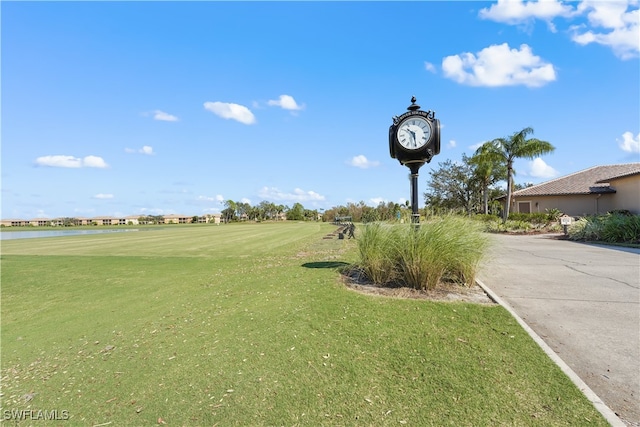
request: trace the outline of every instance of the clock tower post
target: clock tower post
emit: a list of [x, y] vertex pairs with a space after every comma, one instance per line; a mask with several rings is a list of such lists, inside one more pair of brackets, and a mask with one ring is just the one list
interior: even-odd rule
[[412, 223], [419, 224], [418, 200], [418, 171], [425, 163], [429, 163], [433, 156], [440, 153], [440, 122], [435, 117], [435, 111], [421, 111], [414, 95], [411, 99], [411, 105], [407, 108], [408, 112], [401, 115], [393, 117], [393, 122], [389, 129], [389, 147], [391, 156], [410, 169], [411, 175], [411, 189]]

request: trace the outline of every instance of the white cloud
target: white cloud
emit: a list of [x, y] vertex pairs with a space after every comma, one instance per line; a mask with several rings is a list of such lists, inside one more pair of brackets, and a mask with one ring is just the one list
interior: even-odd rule
[[175, 116], [170, 114], [159, 110], [155, 110], [154, 113], [154, 117], [153, 115], [154, 120], [165, 121], [174, 122], [180, 120]]
[[364, 155], [357, 155], [352, 158], [348, 163], [349, 165], [363, 169], [366, 169], [371, 167], [375, 167], [379, 165], [379, 161], [371, 161], [367, 159]]
[[293, 97], [289, 95], [283, 94], [285, 95], [280, 95], [278, 100], [269, 100], [268, 103], [269, 106], [278, 106], [284, 109], [294, 111], [302, 110], [304, 107], [304, 105], [298, 105]]
[[104, 160], [100, 157], [96, 156], [89, 155], [91, 156], [87, 156], [82, 159], [82, 165], [85, 167], [103, 168], [107, 168], [108, 166]]
[[480, 18], [511, 24], [518, 24], [531, 19], [539, 19], [549, 21], [556, 17], [568, 17], [572, 16], [574, 12], [571, 6], [563, 4], [559, 1], [555, 0], [533, 1], [524, 2], [520, 0], [498, 0], [498, 2], [487, 9], [481, 9], [479, 13]]
[[442, 62], [442, 66], [445, 76], [459, 83], [472, 86], [487, 86], [492, 87], [522, 85], [530, 87], [539, 87], [556, 79], [555, 69], [552, 64], [544, 62], [540, 57], [533, 55], [531, 48], [527, 44], [522, 44], [519, 49], [512, 49], [505, 43], [500, 45], [493, 45], [483, 49], [476, 55], [467, 52], [462, 54], [445, 57]]
[[197, 199], [198, 201], [213, 202], [217, 200], [213, 197], [205, 196], [200, 195], [202, 196], [198, 196]]
[[91, 155], [83, 158], [77, 158], [73, 156], [61, 155], [53, 155], [49, 156], [44, 156], [38, 157], [35, 161], [36, 164], [40, 166], [71, 168], [80, 168], [84, 167], [103, 168], [107, 168], [108, 164], [100, 157]]
[[220, 117], [227, 119], [232, 119], [244, 124], [254, 124], [256, 121], [255, 117], [251, 111], [245, 106], [233, 103], [213, 102], [205, 102], [203, 107]]
[[436, 69], [434, 65], [434, 64], [425, 61], [424, 65], [426, 70], [432, 73], [436, 73]]
[[529, 162], [529, 171], [528, 175], [538, 178], [552, 178], [558, 176], [559, 174], [555, 169], [548, 165], [540, 158], [533, 159], [535, 160]]
[[623, 151], [631, 153], [640, 153], [640, 133], [637, 134], [635, 138], [632, 132], [625, 132], [622, 136], [622, 141], [619, 141], [619, 146]]
[[385, 203], [387, 202], [386, 199], [385, 199], [381, 197], [375, 197], [370, 199], [369, 198], [370, 205], [374, 207], [376, 207], [381, 203]]
[[95, 195], [94, 194], [93, 198], [98, 199], [113, 199], [114, 197], [114, 195], [112, 194], [108, 194], [100, 193]]
[[147, 155], [154, 155], [153, 148], [150, 146], [146, 145], [139, 149], [137, 149], [125, 148], [125, 152], [130, 153], [139, 153]]
[[140, 153], [148, 155], [153, 155], [153, 148], [150, 146], [146, 146], [145, 144], [139, 151]]
[[315, 201], [320, 201], [325, 200], [325, 196], [319, 194], [313, 191], [305, 191], [296, 187], [291, 193], [283, 192], [277, 188], [273, 187], [265, 187], [260, 190], [258, 194], [262, 199], [280, 201], [296, 202]]
[[[572, 26], [573, 33], [572, 40], [581, 45], [595, 43], [610, 47], [616, 56], [624, 60], [637, 57], [640, 50], [640, 10], [636, 9], [628, 10], [629, 6], [638, 4], [637, 1], [622, 2], [606, 1], [590, 1], [584, 0], [578, 7], [578, 11], [587, 14], [587, 18], [592, 28], [584, 32], [584, 26]], [[602, 32], [592, 31], [600, 28]]]
[[450, 148], [455, 148], [457, 144], [455, 140], [451, 140], [447, 143], [447, 147]]
[[252, 204], [250, 199], [246, 198], [241, 198], [240, 202], [243, 203], [249, 204], [250, 205]]
[[483, 145], [484, 145], [484, 142], [480, 142], [469, 146], [469, 148], [475, 152], [475, 151]]
[[616, 56], [624, 60], [637, 57], [640, 51], [640, 13], [637, 0], [608, 1], [596, 0], [582, 0], [574, 9], [571, 5], [555, 0], [533, 1], [511, 0], [500, 0], [490, 7], [480, 10], [479, 17], [512, 25], [525, 24], [537, 19], [546, 21], [551, 31], [555, 33], [555, 26], [550, 20], [559, 17], [570, 19], [586, 16], [587, 24], [573, 25], [570, 29], [571, 38], [575, 42], [582, 45], [597, 43], [611, 48]]
[[222, 195], [217, 195], [213, 197], [200, 195], [202, 196], [198, 196], [197, 199], [199, 201], [212, 202], [223, 203], [224, 201], [224, 199]]

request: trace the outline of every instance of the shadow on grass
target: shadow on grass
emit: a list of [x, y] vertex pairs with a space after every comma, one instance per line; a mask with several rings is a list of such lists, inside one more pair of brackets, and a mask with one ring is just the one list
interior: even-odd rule
[[339, 269], [343, 269], [351, 265], [345, 262], [335, 261], [325, 261], [323, 262], [311, 262], [302, 264], [303, 267], [308, 268], [324, 268]]

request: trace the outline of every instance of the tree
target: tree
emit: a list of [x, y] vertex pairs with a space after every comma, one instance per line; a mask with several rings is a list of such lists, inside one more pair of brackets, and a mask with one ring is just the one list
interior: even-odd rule
[[[379, 221], [381, 217], [379, 212], [376, 208], [368, 207], [370, 206], [365, 206], [362, 213], [362, 217], [361, 219], [363, 223], [367, 223], [372, 222]], [[380, 203], [384, 206], [382, 202]]]
[[236, 213], [239, 219], [244, 220], [250, 219], [249, 218], [250, 211], [251, 209], [251, 205], [247, 202], [237, 201], [239, 202], [235, 202], [236, 208]]
[[287, 220], [303, 220], [304, 218], [304, 209], [303, 205], [299, 203], [295, 203], [292, 208], [287, 211], [286, 216]]
[[258, 204], [257, 208], [261, 219], [274, 219], [276, 208], [275, 204], [271, 202], [266, 201], [262, 201]]
[[470, 159], [470, 163], [475, 167], [474, 173], [477, 180], [478, 179], [482, 188], [483, 202], [483, 212], [486, 214], [490, 213], [488, 203], [490, 190], [489, 187], [499, 181], [506, 180], [507, 173], [506, 166], [501, 162], [496, 162], [492, 155], [488, 151], [489, 145], [483, 144]]
[[527, 136], [535, 132], [530, 126], [517, 132], [506, 138], [498, 138], [486, 143], [480, 148], [486, 157], [495, 164], [501, 164], [507, 167], [507, 195], [506, 206], [504, 211], [503, 222], [506, 222], [509, 214], [513, 183], [513, 179], [515, 172], [513, 165], [515, 159], [523, 158], [528, 159], [534, 159], [542, 155], [551, 153], [556, 149], [551, 143], [534, 138], [527, 139]]
[[65, 227], [73, 226], [77, 224], [78, 220], [76, 218], [70, 217], [63, 217], [62, 220], [62, 225]]
[[312, 210], [308, 209], [304, 209], [304, 213], [303, 215], [305, 220], [310, 221], [316, 221], [318, 217], [318, 212], [316, 209]]
[[474, 175], [474, 168], [467, 156], [463, 154], [463, 159], [462, 163], [447, 160], [438, 164], [439, 168], [429, 172], [430, 178], [426, 185], [430, 188], [424, 194], [426, 204], [437, 211], [442, 209], [451, 210], [463, 210], [470, 215], [479, 205], [480, 184]]
[[228, 200], [224, 202], [225, 208], [225, 209], [221, 211], [223, 217], [225, 222], [227, 223], [233, 220], [235, 220], [236, 216], [236, 211], [237, 207], [236, 204], [237, 203], [232, 200]]

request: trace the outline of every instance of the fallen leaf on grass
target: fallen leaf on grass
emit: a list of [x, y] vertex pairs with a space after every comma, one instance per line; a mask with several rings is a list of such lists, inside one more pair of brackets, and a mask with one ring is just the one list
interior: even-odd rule
[[104, 352], [108, 352], [116, 348], [112, 345], [108, 345], [102, 350], [103, 354]]
[[159, 417], [157, 421], [158, 424], [163, 424], [163, 425], [167, 423], [160, 417]]

